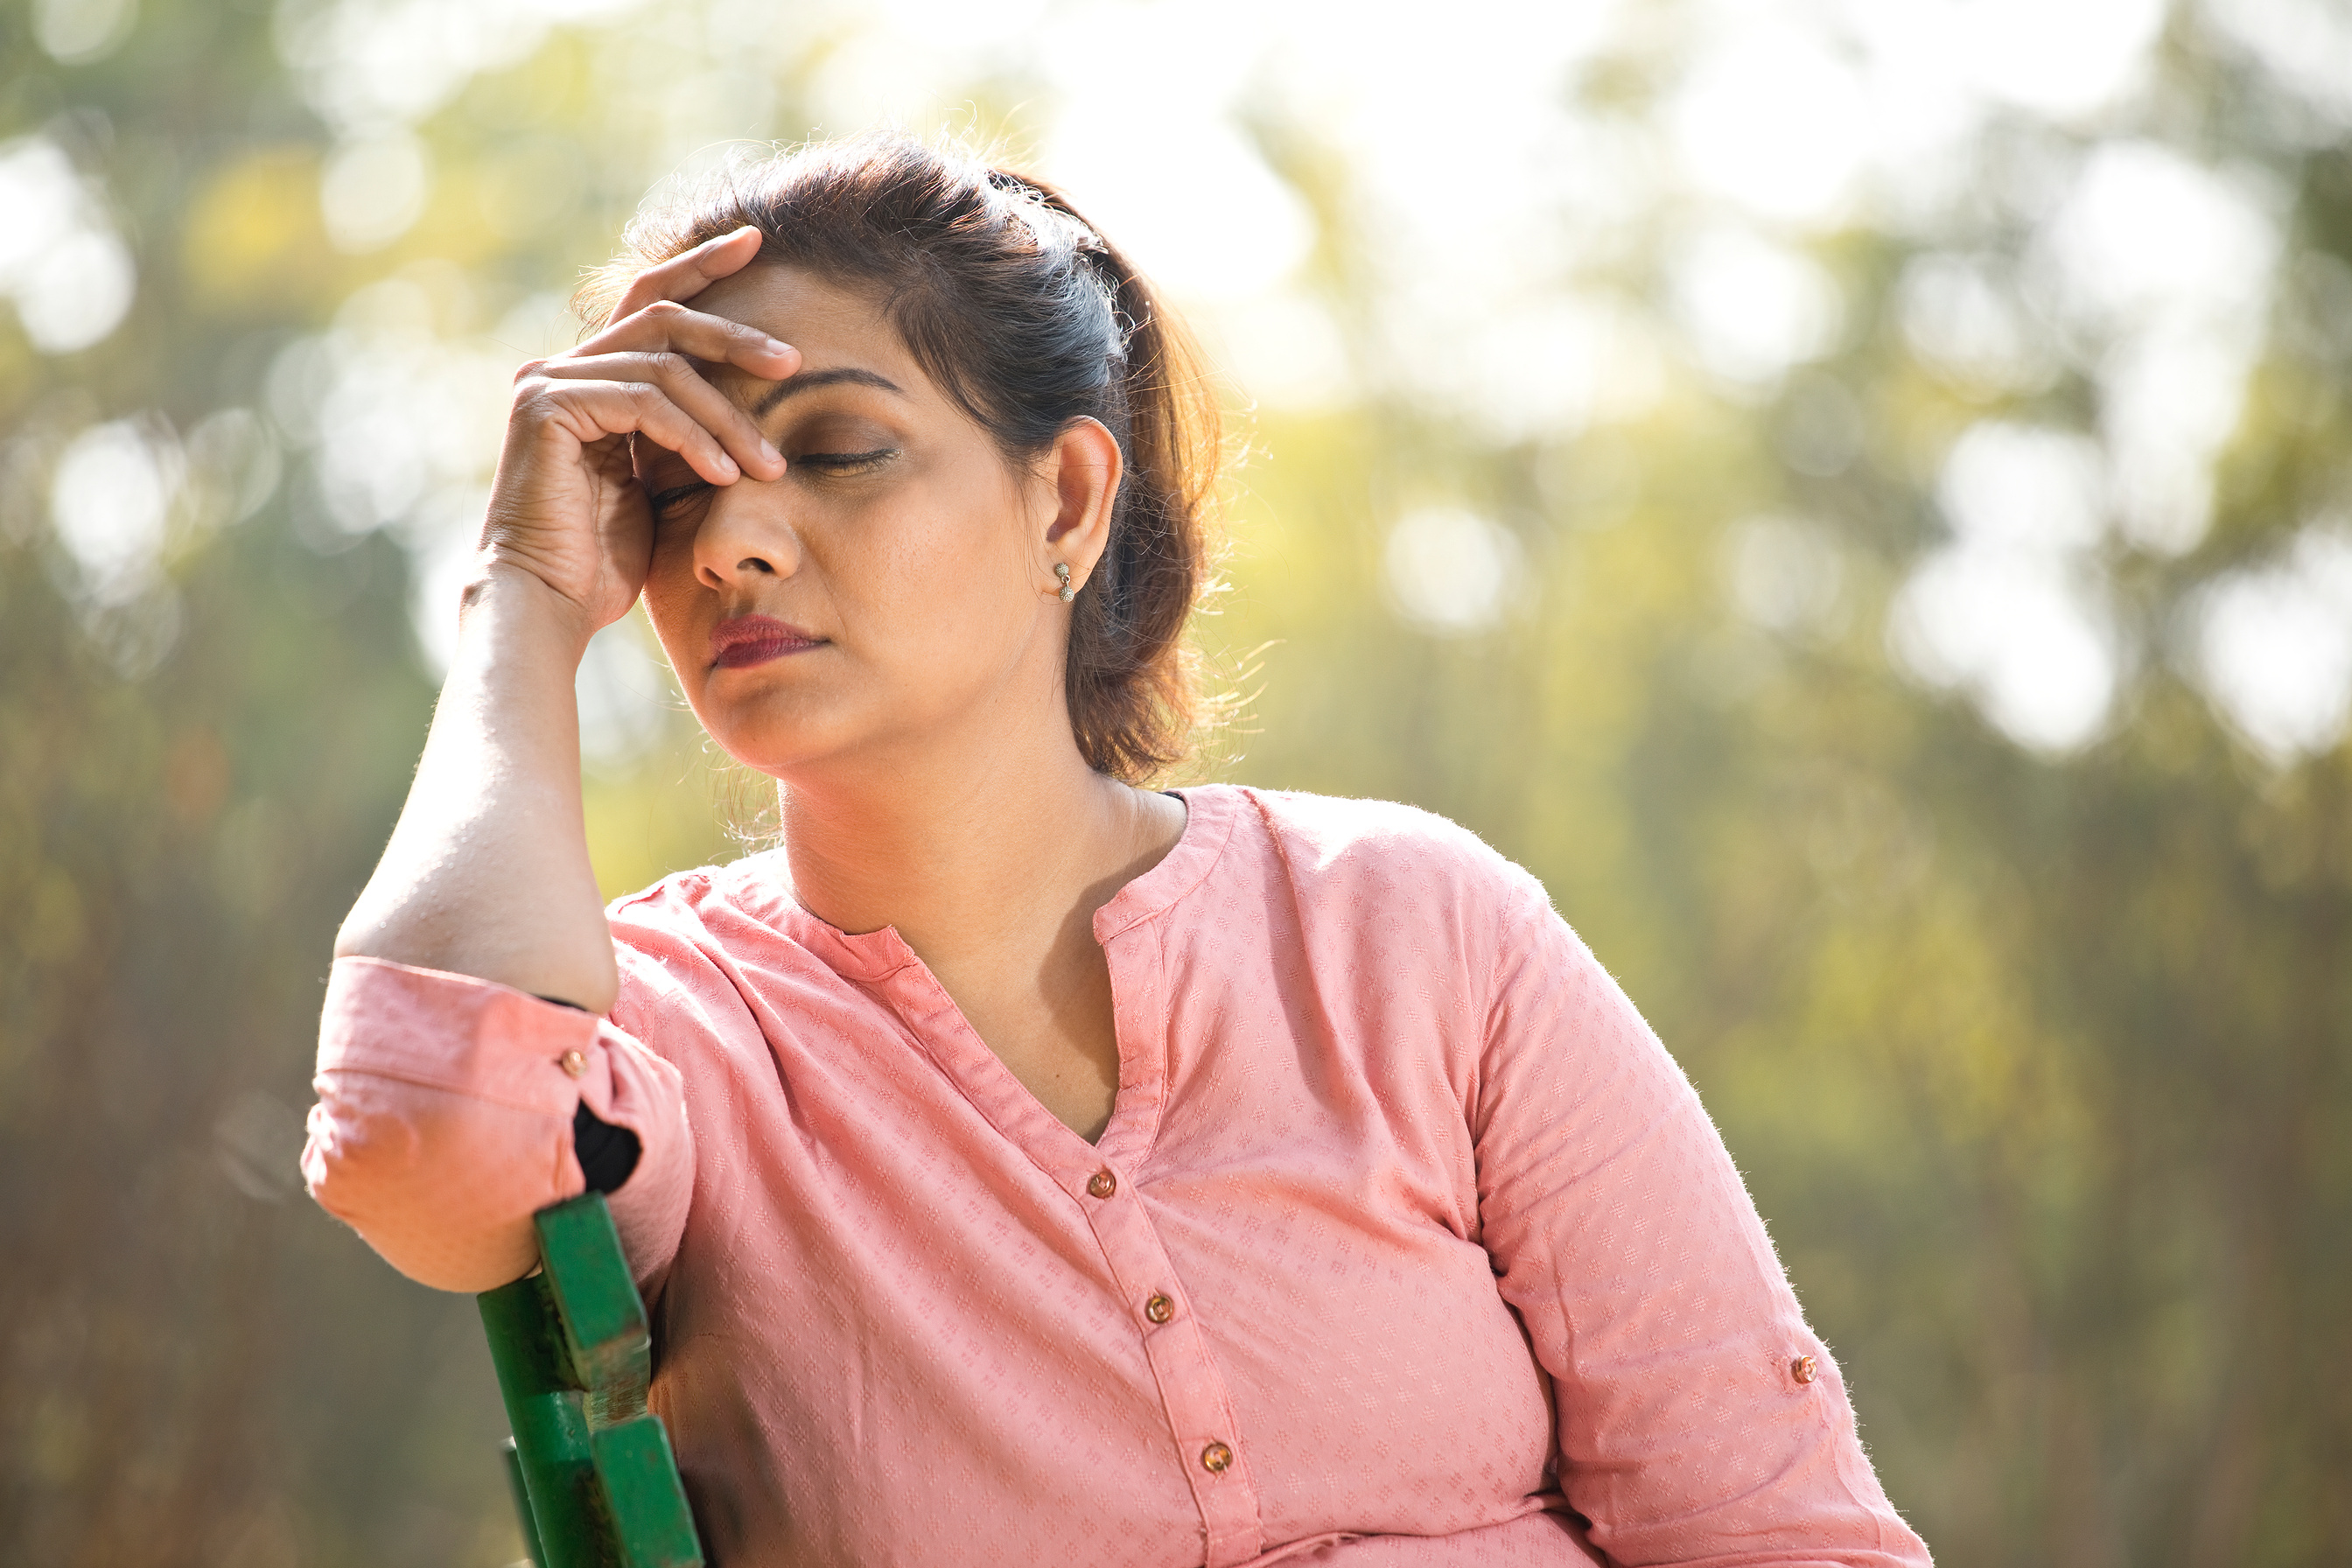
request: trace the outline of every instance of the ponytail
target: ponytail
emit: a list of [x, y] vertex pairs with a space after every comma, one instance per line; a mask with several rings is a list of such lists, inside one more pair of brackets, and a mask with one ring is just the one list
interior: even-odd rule
[[1116, 418], [1104, 420], [1119, 442], [1126, 470], [1103, 558], [1076, 604], [1066, 665], [1066, 683], [1074, 730], [1090, 766], [1132, 781], [1160, 773], [1189, 754], [1199, 713], [1197, 659], [1182, 639], [1209, 570], [1202, 521], [1220, 456], [1218, 408], [1205, 388], [1196, 348], [1177, 321], [1164, 312], [1149, 280], [1051, 188], [1026, 181], [1052, 208], [1086, 230], [1079, 254], [1105, 283], [1122, 348], [1106, 401]]

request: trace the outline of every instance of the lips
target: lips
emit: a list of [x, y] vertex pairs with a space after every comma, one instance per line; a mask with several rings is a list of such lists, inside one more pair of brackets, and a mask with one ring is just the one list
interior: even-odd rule
[[710, 647], [713, 666], [724, 668], [741, 668], [763, 664], [785, 656], [822, 646], [824, 640], [772, 617], [754, 615], [733, 618], [719, 624], [711, 633]]

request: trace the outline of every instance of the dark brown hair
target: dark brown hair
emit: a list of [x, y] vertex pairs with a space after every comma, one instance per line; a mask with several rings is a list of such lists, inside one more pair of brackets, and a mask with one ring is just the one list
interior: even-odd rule
[[1104, 555], [1076, 599], [1065, 669], [1068, 708], [1078, 745], [1090, 767], [1129, 782], [1144, 782], [1187, 757], [1203, 710], [1185, 628], [1211, 577], [1206, 515], [1219, 459], [1216, 410], [1182, 329], [1162, 312], [1147, 280], [1054, 188], [969, 153], [878, 132], [737, 164], [642, 211], [626, 231], [623, 255], [593, 275], [575, 303], [584, 321], [603, 324], [640, 270], [748, 225], [765, 235], [757, 263], [797, 266], [837, 284], [877, 290], [908, 348], [946, 394], [988, 431], [1009, 462], [1034, 460], [1077, 417], [1098, 419], [1118, 441], [1125, 465]]

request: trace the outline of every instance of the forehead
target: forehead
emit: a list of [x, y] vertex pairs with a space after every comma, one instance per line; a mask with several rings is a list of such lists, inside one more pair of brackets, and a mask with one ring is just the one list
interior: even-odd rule
[[878, 291], [845, 287], [796, 267], [757, 264], [719, 280], [684, 302], [688, 308], [751, 325], [799, 349], [809, 370], [855, 366], [877, 371], [912, 393], [929, 383], [883, 311]]

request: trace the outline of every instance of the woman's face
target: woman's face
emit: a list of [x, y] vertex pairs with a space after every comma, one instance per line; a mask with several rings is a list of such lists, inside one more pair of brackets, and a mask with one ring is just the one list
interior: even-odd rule
[[[672, 453], [638, 442], [641, 482], [655, 503], [656, 531], [646, 597], [650, 616], [695, 713], [737, 760], [780, 776], [853, 753], [900, 766], [968, 726], [995, 731], [1059, 711], [1066, 615], [1051, 591], [1063, 486], [1008, 464], [982, 427], [934, 386], [872, 300], [794, 268], [757, 265], [711, 285], [688, 306], [760, 327], [803, 352], [803, 371], [778, 383], [724, 366], [702, 366], [718, 389], [748, 411], [788, 464], [781, 479], [707, 486]], [[1073, 567], [1082, 582], [1092, 552]]]

